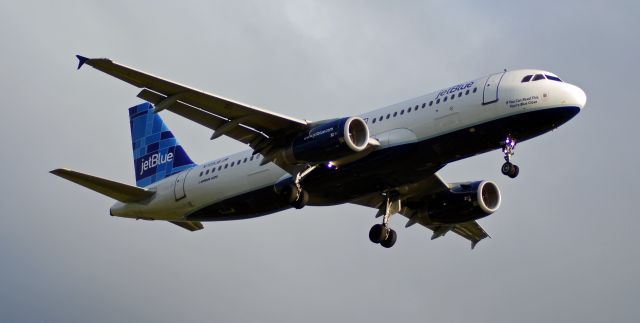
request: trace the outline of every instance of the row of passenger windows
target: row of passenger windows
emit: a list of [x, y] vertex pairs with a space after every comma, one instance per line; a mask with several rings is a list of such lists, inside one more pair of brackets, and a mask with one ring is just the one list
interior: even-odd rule
[[[433, 106], [434, 103], [438, 105], [441, 101], [446, 102], [449, 100], [453, 100], [456, 98], [456, 94], [451, 94], [449, 97], [448, 95], [441, 99], [439, 98], [434, 102], [432, 99], [428, 104], [429, 107]], [[462, 91], [457, 94], [458, 99], [464, 95], [468, 95], [471, 93], [477, 93], [477, 87], [474, 87], [473, 90], [468, 89], [463, 93]], [[399, 115], [405, 115], [405, 109], [401, 109], [403, 110], [397, 111], [392, 114], [390, 113], [386, 115], [386, 120], [391, 117], [395, 117]], [[417, 111], [421, 106], [417, 105], [414, 107], [409, 107], [406, 111], [407, 114], [413, 111]], [[379, 122], [385, 119], [385, 116], [381, 116], [373, 119], [372, 122], [373, 123]], [[427, 106], [426, 102], [421, 105], [422, 110]]]
[[[246, 163], [255, 159], [256, 161], [259, 160], [260, 156], [261, 155], [257, 154], [249, 157], [245, 157], [244, 159], [240, 159], [236, 161], [232, 161], [231, 163], [225, 163], [224, 165], [220, 165], [217, 167], [217, 171], [221, 171], [222, 169], [226, 169], [230, 167], [234, 167], [234, 165], [239, 165], [242, 163]], [[216, 168], [215, 166], [202, 171], [201, 171], [199, 175], [200, 177], [212, 173], [216, 172]]]
[[545, 79], [561, 82], [563, 81], [559, 78], [551, 75], [541, 74], [536, 74], [534, 75], [527, 75], [522, 79], [521, 83], [532, 81], [544, 80]]

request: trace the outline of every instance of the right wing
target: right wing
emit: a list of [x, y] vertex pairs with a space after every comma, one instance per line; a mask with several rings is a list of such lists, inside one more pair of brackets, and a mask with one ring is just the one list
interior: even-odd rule
[[[88, 58], [78, 55], [79, 62], [78, 69], [85, 64], [89, 65], [103, 72], [142, 89], [137, 96], [155, 105], [156, 112], [166, 109], [211, 129], [215, 131], [210, 139], [225, 135], [248, 145], [257, 153], [261, 153], [269, 158], [269, 152], [277, 149], [287, 135], [307, 129], [309, 125], [307, 121], [276, 113], [238, 102], [213, 94], [208, 93], [146, 73], [134, 69], [105, 58]], [[288, 170], [291, 165], [278, 165]]]
[[[401, 204], [399, 213], [406, 217], [408, 221], [405, 227], [411, 226], [415, 224], [419, 224], [433, 231], [432, 240], [442, 236], [451, 231], [470, 241], [472, 250], [478, 242], [490, 236], [481, 227], [476, 221], [471, 221], [458, 224], [445, 224], [435, 223], [430, 220], [424, 209], [416, 208], [410, 206], [421, 203], [411, 203], [414, 202], [424, 200], [425, 197], [438, 192], [449, 190], [449, 186], [441, 179], [439, 175], [434, 173], [434, 174], [422, 181], [399, 188]], [[352, 203], [370, 207], [378, 209], [378, 215], [384, 214], [385, 202], [385, 197], [380, 193], [374, 193], [352, 201]]]

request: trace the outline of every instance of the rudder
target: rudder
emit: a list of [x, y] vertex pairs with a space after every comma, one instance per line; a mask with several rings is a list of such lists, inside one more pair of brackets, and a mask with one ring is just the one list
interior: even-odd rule
[[186, 153], [180, 144], [158, 114], [154, 112], [154, 106], [148, 102], [129, 108], [129, 113], [132, 143], [136, 183], [137, 187], [144, 187], [177, 173], [192, 167], [196, 165]]

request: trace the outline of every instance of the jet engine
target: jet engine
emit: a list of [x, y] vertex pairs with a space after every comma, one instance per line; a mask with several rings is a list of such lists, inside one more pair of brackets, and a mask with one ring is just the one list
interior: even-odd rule
[[501, 201], [501, 197], [499, 189], [495, 183], [488, 181], [478, 181], [466, 183], [454, 184], [452, 188], [448, 191], [437, 193], [431, 196], [427, 203], [426, 210], [430, 221], [446, 224], [453, 224], [462, 223], [482, 218], [491, 214], [499, 208]]
[[303, 134], [296, 136], [288, 152], [289, 157], [298, 162], [326, 162], [336, 160], [348, 156], [352, 154], [361, 152], [366, 149], [369, 141], [369, 130], [367, 125], [364, 120], [358, 117], [351, 117], [347, 118], [337, 119], [320, 123]]

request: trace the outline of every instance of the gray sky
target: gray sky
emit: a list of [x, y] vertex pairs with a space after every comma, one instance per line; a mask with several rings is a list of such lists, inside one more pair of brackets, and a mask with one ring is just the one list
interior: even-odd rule
[[[2, 174], [0, 244], [0, 316], [3, 321], [115, 321], [324, 322], [330, 321], [473, 322], [635, 322], [640, 315], [640, 261], [638, 257], [638, 148], [634, 140], [640, 115], [636, 105], [639, 48], [640, 10], [636, 1], [443, 1], [147, 1], [93, 1], [62, 2], [0, 1], [0, 37], [3, 41], [0, 80], [4, 109], [0, 122]], [[373, 210], [351, 205], [290, 211], [246, 221], [205, 224], [206, 229], [194, 234], [164, 222], [147, 222], [108, 217], [111, 200], [46, 173], [62, 166], [133, 184], [134, 180], [126, 109], [138, 103], [135, 88], [92, 69], [76, 70], [75, 54], [109, 58], [176, 81], [285, 114], [313, 120], [360, 113], [506, 68], [543, 68], [586, 90], [587, 109], [559, 130], [517, 146], [516, 160], [522, 174], [514, 181], [500, 175], [501, 154], [497, 151], [446, 166], [441, 173], [448, 181], [495, 179], [504, 194], [500, 211], [479, 222], [492, 236], [470, 252], [468, 241], [453, 235], [429, 242], [430, 232], [418, 226], [405, 229], [402, 217], [391, 219], [400, 236], [390, 251], [369, 243], [366, 232], [376, 221]], [[167, 112], [162, 116], [194, 159], [201, 162], [245, 148], [227, 139], [208, 141], [211, 131]]]

